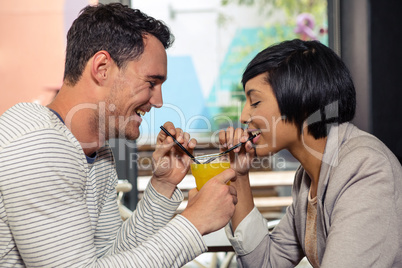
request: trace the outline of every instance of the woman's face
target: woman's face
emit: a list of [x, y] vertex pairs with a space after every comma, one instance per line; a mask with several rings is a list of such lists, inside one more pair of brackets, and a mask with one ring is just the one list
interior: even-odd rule
[[294, 123], [285, 122], [285, 117], [281, 115], [277, 101], [271, 86], [266, 81], [267, 74], [263, 73], [249, 80], [245, 86], [246, 102], [241, 115], [241, 122], [248, 124], [248, 131], [254, 134], [258, 134], [253, 140], [254, 145], [258, 156], [266, 156], [277, 152], [283, 149], [288, 149], [299, 140], [297, 128]]

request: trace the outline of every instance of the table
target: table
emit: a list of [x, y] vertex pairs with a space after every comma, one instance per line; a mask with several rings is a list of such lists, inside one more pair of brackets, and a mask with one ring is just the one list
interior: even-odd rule
[[[234, 251], [234, 250], [226, 235], [225, 230], [224, 228], [223, 228], [211, 233], [203, 236], [204, 240], [208, 247], [208, 252], [225, 252]], [[267, 226], [268, 230], [271, 230], [279, 223], [280, 219], [276, 220], [268, 221]]]
[[205, 242], [208, 247], [208, 252], [227, 252], [234, 251], [234, 250], [226, 235], [224, 228], [223, 228], [211, 233], [203, 236]]
[[[249, 174], [250, 178], [250, 184], [252, 188], [270, 187], [279, 186], [289, 186], [293, 184], [294, 176], [296, 171], [270, 171], [266, 172], [252, 172]], [[178, 188], [182, 190], [187, 191], [191, 189], [196, 187], [195, 182], [193, 175], [189, 174], [184, 177], [181, 183], [178, 184]], [[139, 176], [137, 179], [137, 184], [138, 192], [143, 192], [145, 189], [148, 183], [152, 176]]]
[[[250, 184], [253, 189], [260, 189], [269, 187], [284, 186], [291, 186], [293, 183], [295, 171], [270, 171], [266, 172], [250, 172]], [[234, 251], [229, 241], [226, 236], [224, 229], [223, 228], [219, 230], [204, 236], [204, 239], [210, 252], [230, 252]], [[255, 197], [254, 201], [257, 208], [278, 207], [284, 207], [290, 205], [292, 201], [291, 196], [276, 196], [274, 197]], [[178, 186], [178, 188], [185, 192], [196, 187], [194, 177], [190, 174], [186, 176]], [[143, 193], [151, 178], [151, 176], [139, 176], [137, 179], [137, 183], [138, 193]], [[176, 212], [179, 213], [184, 210], [187, 204], [187, 200], [184, 200]], [[271, 229], [276, 225], [278, 221], [268, 221], [268, 228]]]

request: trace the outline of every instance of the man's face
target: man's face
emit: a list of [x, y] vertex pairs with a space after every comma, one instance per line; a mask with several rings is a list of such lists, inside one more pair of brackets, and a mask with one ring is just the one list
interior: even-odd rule
[[166, 52], [161, 42], [155, 37], [151, 35], [144, 36], [144, 51], [138, 60], [129, 62], [125, 68], [122, 68], [117, 76], [106, 100], [106, 114], [105, 121], [106, 139], [117, 137], [123, 137], [130, 140], [134, 140], [138, 138], [140, 134], [139, 129], [142, 119], [140, 118], [153, 107], [159, 108], [163, 105], [161, 87], [167, 76], [167, 57]]

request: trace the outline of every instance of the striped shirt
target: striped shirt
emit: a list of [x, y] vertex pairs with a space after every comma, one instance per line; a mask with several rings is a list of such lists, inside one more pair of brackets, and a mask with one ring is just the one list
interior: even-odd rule
[[184, 198], [180, 190], [176, 190], [171, 199], [162, 196], [149, 184], [142, 198], [132, 216], [124, 222], [120, 219], [116, 198], [117, 177], [112, 153], [108, 145], [99, 150], [94, 164], [89, 164], [80, 144], [69, 130], [52, 111], [45, 107], [30, 103], [19, 103], [0, 116], [0, 267], [180, 267], [208, 249], [201, 235], [189, 221], [180, 215], [174, 217], [174, 212]]

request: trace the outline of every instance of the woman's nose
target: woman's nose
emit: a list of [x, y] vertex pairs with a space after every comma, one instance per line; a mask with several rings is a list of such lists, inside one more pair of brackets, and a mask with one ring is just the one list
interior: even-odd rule
[[243, 124], [248, 124], [251, 118], [248, 110], [244, 105], [240, 118], [240, 122]]

